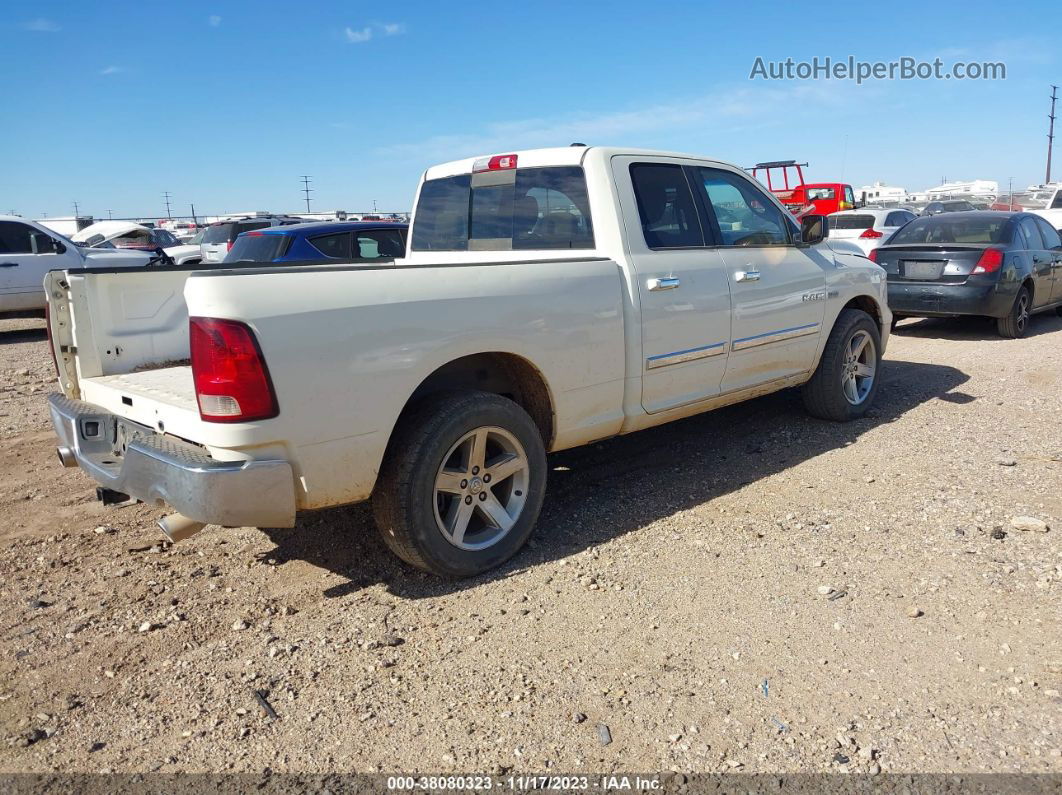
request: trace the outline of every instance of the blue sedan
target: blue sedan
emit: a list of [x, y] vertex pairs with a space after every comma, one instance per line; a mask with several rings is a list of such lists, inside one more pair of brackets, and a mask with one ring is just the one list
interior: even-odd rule
[[333, 261], [358, 261], [389, 260], [404, 257], [408, 224], [376, 221], [353, 222], [315, 222], [282, 226], [272, 226], [242, 233], [236, 239], [223, 261], [224, 265], [240, 262], [275, 263], [308, 263]]

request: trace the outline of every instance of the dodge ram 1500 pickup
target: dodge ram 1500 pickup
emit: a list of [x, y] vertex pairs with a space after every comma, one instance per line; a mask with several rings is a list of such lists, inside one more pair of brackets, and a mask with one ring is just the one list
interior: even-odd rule
[[121, 272], [111, 269], [56, 271], [47, 276], [50, 333], [62, 392], [49, 398], [62, 463], [86, 470], [108, 503], [133, 498], [175, 509], [159, 525], [175, 541], [207, 525], [292, 527], [299, 512], [371, 499], [377, 524], [388, 546], [406, 562], [444, 576], [467, 576], [500, 564], [518, 551], [533, 529], [545, 494], [547, 453], [642, 429], [800, 384], [807, 409], [816, 416], [838, 422], [862, 416], [874, 399], [891, 320], [883, 270], [849, 248], [831, 247], [826, 218], [811, 214], [798, 223], [772, 195], [737, 167], [698, 156], [576, 145], [461, 160], [428, 168], [419, 185], [406, 258], [400, 261]]

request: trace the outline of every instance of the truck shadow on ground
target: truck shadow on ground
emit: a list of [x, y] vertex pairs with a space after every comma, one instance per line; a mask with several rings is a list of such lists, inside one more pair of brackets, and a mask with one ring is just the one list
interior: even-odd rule
[[47, 340], [47, 329], [43, 328], [0, 329], [0, 345], [24, 343], [42, 342]]
[[[998, 335], [994, 319], [972, 316], [963, 316], [952, 318], [938, 318], [906, 319], [894, 328], [892, 333], [898, 336], [961, 341], [1014, 342]], [[1052, 310], [1031, 316], [1026, 338], [1054, 332], [1062, 330], [1062, 317]]]
[[934, 399], [966, 404], [975, 398], [955, 390], [969, 377], [953, 367], [886, 359], [874, 408], [863, 419], [842, 425], [813, 419], [804, 412], [798, 390], [789, 390], [659, 427], [549, 456], [550, 476], [544, 507], [530, 544], [507, 564], [478, 576], [462, 580], [447, 580], [423, 573], [395, 559], [378, 536], [368, 504], [302, 515], [292, 529], [262, 529], [277, 546], [260, 557], [275, 559], [278, 565], [297, 558], [340, 575], [347, 581], [323, 591], [327, 598], [341, 597], [377, 583], [384, 583], [393, 594], [414, 600], [473, 588], [545, 562], [563, 558], [755, 482], [834, 449], [856, 443], [865, 432], [895, 421], [913, 408]]

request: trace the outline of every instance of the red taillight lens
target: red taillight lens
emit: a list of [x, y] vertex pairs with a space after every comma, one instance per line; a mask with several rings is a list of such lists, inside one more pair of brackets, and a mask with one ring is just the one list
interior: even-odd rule
[[991, 273], [999, 270], [1003, 263], [1004, 255], [1002, 250], [994, 248], [987, 248], [981, 255], [972, 272], [974, 274], [978, 274]]
[[475, 161], [473, 167], [473, 172], [500, 170], [508, 170], [517, 168], [518, 155], [514, 154], [507, 155], [499, 155], [486, 158], [481, 158]]
[[201, 419], [212, 422], [246, 422], [271, 418], [279, 413], [276, 397], [263, 356], [252, 331], [246, 324], [239, 321], [194, 317], [190, 321], [190, 344], [192, 372]]
[[883, 233], [877, 231], [871, 228], [867, 228], [860, 236], [860, 238], [867, 239], [875, 239], [883, 237]]
[[878, 255], [878, 249], [873, 249], [867, 255], [869, 259], [873, 262], [877, 263]]
[[226, 248], [227, 251], [231, 251], [232, 248], [235, 241], [231, 239], [227, 241]]

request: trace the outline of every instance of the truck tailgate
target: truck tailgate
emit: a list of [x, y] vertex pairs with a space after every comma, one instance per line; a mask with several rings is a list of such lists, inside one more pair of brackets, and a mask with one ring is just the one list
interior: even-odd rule
[[185, 438], [195, 438], [193, 434], [201, 425], [194, 389], [191, 366], [185, 365], [135, 372], [85, 378], [80, 382], [82, 399], [132, 421]]

